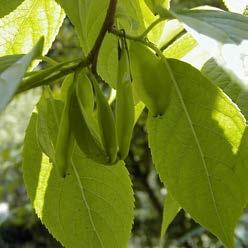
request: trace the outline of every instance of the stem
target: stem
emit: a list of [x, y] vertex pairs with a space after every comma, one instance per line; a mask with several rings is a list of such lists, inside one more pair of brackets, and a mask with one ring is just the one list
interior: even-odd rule
[[157, 19], [148, 26], [148, 28], [140, 35], [136, 37], [139, 39], [145, 38], [152, 29], [161, 22], [167, 20], [164, 18], [160, 17]]
[[50, 83], [67, 75], [75, 71], [80, 68], [86, 67], [90, 64], [88, 60], [87, 59], [76, 63], [75, 63], [71, 65], [56, 71], [54, 73], [40, 79], [36, 81], [33, 81], [29, 80], [29, 77], [27, 80], [23, 80], [22, 83], [18, 89], [16, 93], [17, 94], [18, 94], [31, 89], [34, 88], [44, 85], [48, 85]]
[[165, 50], [171, 45], [178, 39], [181, 38], [185, 33], [186, 35], [186, 31], [184, 30], [183, 30], [180, 32], [170, 40], [163, 45], [164, 46], [161, 46], [160, 50], [163, 51]]
[[116, 13], [117, 0], [110, 0], [110, 1], [105, 19], [98, 36], [92, 49], [89, 54], [89, 59], [92, 63], [92, 72], [94, 73], [96, 72], [97, 62], [98, 57], [101, 46], [106, 34], [113, 25], [114, 23], [115, 11]]
[[41, 56], [37, 58], [39, 59], [46, 62], [47, 64], [54, 65], [52, 66], [58, 65], [58, 62], [57, 62], [51, 58], [47, 56]]

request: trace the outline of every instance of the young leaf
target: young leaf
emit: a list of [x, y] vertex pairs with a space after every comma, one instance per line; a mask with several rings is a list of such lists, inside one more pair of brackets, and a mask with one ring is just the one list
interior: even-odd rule
[[246, 58], [248, 55], [247, 49], [248, 39], [248, 18], [238, 14], [228, 12], [213, 10], [191, 10], [189, 11], [185, 11], [175, 14], [178, 19], [184, 23], [186, 28], [204, 49], [209, 52], [226, 71], [244, 83], [248, 81]]
[[[5, 1], [3, 0], [0, 2], [1, 10], [11, 6], [16, 8], [17, 2], [20, 3], [16, 9], [12, 12], [0, 19], [0, 56], [15, 54], [25, 54], [37, 43], [41, 36], [45, 36], [45, 40], [43, 54], [46, 54], [50, 47], [58, 32], [64, 18], [64, 13], [61, 9], [59, 5], [53, 0], [42, 0], [38, 1], [22, 0], [23, 1], [17, 0]], [[5, 4], [1, 4], [2, 1]]]
[[162, 223], [161, 232], [160, 243], [164, 242], [163, 241], [164, 236], [167, 230], [167, 229], [173, 220], [176, 216], [180, 209], [180, 207], [179, 205], [172, 196], [171, 196], [168, 192], [165, 200], [164, 203], [163, 215], [163, 219]]
[[48, 159], [41, 151], [38, 144], [35, 129], [37, 119], [37, 115], [33, 113], [26, 135], [23, 155], [24, 157], [23, 163], [24, 179], [26, 187], [34, 208], [38, 216], [52, 234], [58, 240], [67, 248], [83, 247], [98, 248], [107, 248], [126, 247], [131, 228], [133, 216], [133, 194], [129, 177], [127, 171], [123, 163], [113, 167], [105, 167], [85, 158], [83, 154], [76, 148], [72, 161], [72, 165], [69, 169], [69, 175], [64, 179], [58, 177], [54, 167], [49, 163]]
[[248, 92], [233, 78], [228, 74], [218, 65], [214, 59], [211, 59], [204, 65], [202, 69], [202, 73], [225, 92], [232, 100], [233, 102], [237, 104], [247, 121], [248, 119]]
[[37, 124], [36, 131], [37, 129], [37, 138], [42, 151], [50, 158], [53, 163], [54, 161], [55, 148], [57, 136], [57, 132], [54, 132], [54, 130], [58, 130], [59, 126], [60, 118], [63, 108], [63, 103], [50, 98], [48, 98], [43, 94], [37, 106], [38, 111]]
[[246, 158], [242, 155], [243, 151], [248, 149], [246, 140], [247, 136], [245, 120], [237, 108], [224, 93], [209, 81], [197, 70], [188, 64], [176, 60], [170, 59], [165, 69], [170, 71], [173, 82], [173, 87], [170, 97], [170, 101], [165, 116], [154, 118], [150, 114], [148, 124], [149, 142], [154, 162], [161, 179], [166, 185], [173, 198], [198, 222], [213, 233], [229, 248], [233, 247], [234, 235], [234, 229], [238, 220], [247, 201], [247, 180], [244, 175], [248, 174], [248, 168], [245, 164]]
[[34, 48], [26, 55], [24, 55], [20, 58], [14, 63], [6, 69], [0, 73], [0, 112], [2, 111], [14, 95], [17, 88], [33, 60], [34, 59], [41, 55], [43, 47], [44, 42], [44, 38], [41, 38]]

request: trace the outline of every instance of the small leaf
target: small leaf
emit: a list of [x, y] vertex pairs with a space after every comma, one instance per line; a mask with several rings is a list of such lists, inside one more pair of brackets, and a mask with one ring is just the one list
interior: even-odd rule
[[126, 247], [131, 229], [133, 214], [133, 194], [130, 181], [127, 170], [122, 162], [115, 166], [111, 167], [105, 167], [85, 158], [83, 154], [76, 148], [72, 161], [72, 165], [69, 169], [69, 173], [64, 180], [58, 177], [54, 167], [50, 164], [48, 159], [41, 151], [37, 142], [35, 127], [36, 127], [37, 115], [33, 113], [26, 135], [23, 155], [24, 157], [23, 163], [24, 179], [28, 193], [37, 214], [41, 220], [52, 234], [58, 240], [67, 248], [83, 247], [98, 248], [117, 248]]
[[246, 82], [248, 81], [247, 66], [246, 62], [248, 54], [248, 18], [238, 14], [223, 11], [211, 10], [191, 10], [189, 11], [183, 11], [174, 15], [183, 23], [184, 23], [187, 30], [209, 54], [215, 58], [219, 65], [221, 65], [227, 72], [241, 81], [245, 87], [247, 87]]
[[173, 81], [173, 88], [171, 92], [169, 105], [164, 116], [156, 118], [149, 116], [148, 125], [149, 143], [151, 148], [153, 160], [162, 181], [167, 187], [172, 196], [194, 219], [213, 233], [229, 248], [233, 247], [234, 242], [234, 229], [247, 201], [247, 180], [244, 175], [248, 174], [247, 160], [243, 152], [248, 149], [247, 142], [247, 136], [245, 120], [238, 109], [223, 92], [204, 77], [200, 72], [190, 65], [180, 61], [169, 59], [168, 65], [165, 69], [170, 70]]
[[214, 83], [219, 87], [231, 98], [233, 102], [237, 104], [247, 121], [248, 119], [248, 91], [241, 86], [239, 82], [233, 78], [228, 74], [218, 65], [214, 59], [210, 59], [203, 67], [202, 69], [202, 73]]
[[174, 200], [172, 196], [168, 193], [165, 200], [164, 205], [163, 214], [163, 218], [161, 230], [161, 234], [160, 243], [162, 243], [164, 236], [169, 226], [173, 220], [176, 216], [180, 209], [180, 207], [178, 203]]
[[57, 136], [57, 132], [53, 130], [58, 130], [60, 121], [60, 117], [63, 109], [63, 103], [46, 97], [44, 93], [43, 94], [37, 106], [38, 111], [37, 126], [36, 125], [37, 132], [37, 136], [38, 142], [43, 152], [44, 153], [50, 158], [52, 162], [54, 162], [54, 158], [55, 148]]
[[44, 40], [45, 39], [41, 38], [34, 48], [26, 55], [24, 55], [20, 58], [14, 63], [6, 69], [0, 73], [0, 112], [2, 111], [14, 95], [17, 88], [33, 60], [34, 59], [41, 55], [41, 54], [43, 47]]

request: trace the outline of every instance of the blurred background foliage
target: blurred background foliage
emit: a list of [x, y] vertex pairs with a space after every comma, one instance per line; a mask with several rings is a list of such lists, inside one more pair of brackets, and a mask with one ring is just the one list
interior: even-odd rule
[[[40, 90], [38, 89], [18, 96], [8, 107], [5, 112], [0, 115], [0, 231], [0, 248], [61, 248], [60, 244], [51, 237], [44, 226], [40, 222], [33, 211], [29, 201], [23, 184], [21, 168], [21, 153], [23, 140], [27, 124], [32, 111], [39, 98]], [[135, 192], [136, 202], [135, 219], [132, 232], [133, 234], [129, 244], [130, 248], [157, 247], [159, 237], [162, 218], [163, 206], [163, 202], [166, 195], [166, 190], [160, 182], [152, 163], [150, 152], [148, 147], [145, 123], [147, 115], [145, 110], [135, 127], [129, 156], [127, 159], [127, 166], [132, 178]], [[196, 223], [185, 212], [181, 211], [170, 226], [165, 238], [165, 242], [164, 247], [176, 248], [183, 247], [196, 247], [209, 248], [222, 247], [216, 238]], [[69, 20], [65, 19], [64, 23], [49, 53], [50, 57], [58, 61], [68, 60], [79, 56], [81, 52], [77, 39], [72, 26]], [[202, 5], [209, 5], [226, 9], [220, 0], [174, 0], [172, 3], [172, 9], [190, 8]], [[248, 247], [248, 213], [245, 212], [236, 231], [237, 241], [237, 247]]]

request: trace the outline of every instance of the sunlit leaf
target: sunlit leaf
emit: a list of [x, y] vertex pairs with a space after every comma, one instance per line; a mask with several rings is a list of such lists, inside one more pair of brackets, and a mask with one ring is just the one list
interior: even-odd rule
[[83, 154], [77, 149], [74, 154], [69, 172], [65, 179], [58, 177], [54, 167], [49, 160], [41, 151], [36, 138], [36, 128], [37, 115], [33, 114], [25, 139], [23, 167], [25, 184], [34, 208], [38, 216], [52, 234], [58, 240], [67, 248], [84, 247], [98, 248], [100, 247], [117, 248], [126, 247], [131, 228], [133, 216], [133, 195], [130, 181], [127, 170], [122, 162], [115, 166], [111, 167], [105, 167], [85, 158]]
[[150, 115], [148, 123], [149, 142], [154, 162], [161, 179], [167, 187], [172, 196], [194, 219], [213, 233], [229, 248], [234, 246], [234, 229], [247, 201], [247, 180], [245, 176], [248, 172], [247, 159], [244, 152], [248, 150], [245, 119], [237, 108], [224, 93], [209, 81], [195, 68], [183, 62], [169, 59], [168, 63], [173, 78], [173, 88], [171, 92], [169, 105], [166, 112], [163, 116], [155, 118]]
[[12, 98], [21, 81], [29, 67], [34, 59], [41, 55], [43, 47], [44, 42], [44, 38], [41, 38], [34, 48], [26, 55], [24, 55], [0, 73], [0, 113]]
[[[20, 3], [17, 8], [14, 8], [14, 11], [0, 19], [0, 56], [15, 54], [24, 54], [30, 51], [31, 48], [37, 43], [41, 36], [45, 36], [45, 41], [43, 50], [43, 54], [46, 54], [57, 34], [64, 18], [64, 13], [61, 9], [59, 5], [53, 0], [41, 0], [37, 1], [31, 0], [24, 0], [20, 1], [16, 0], [11, 0], [11, 5], [8, 2], [6, 6], [5, 0], [0, 2], [1, 10], [7, 6], [13, 6], [18, 5], [15, 3]], [[2, 5], [1, 2], [5, 2]]]

